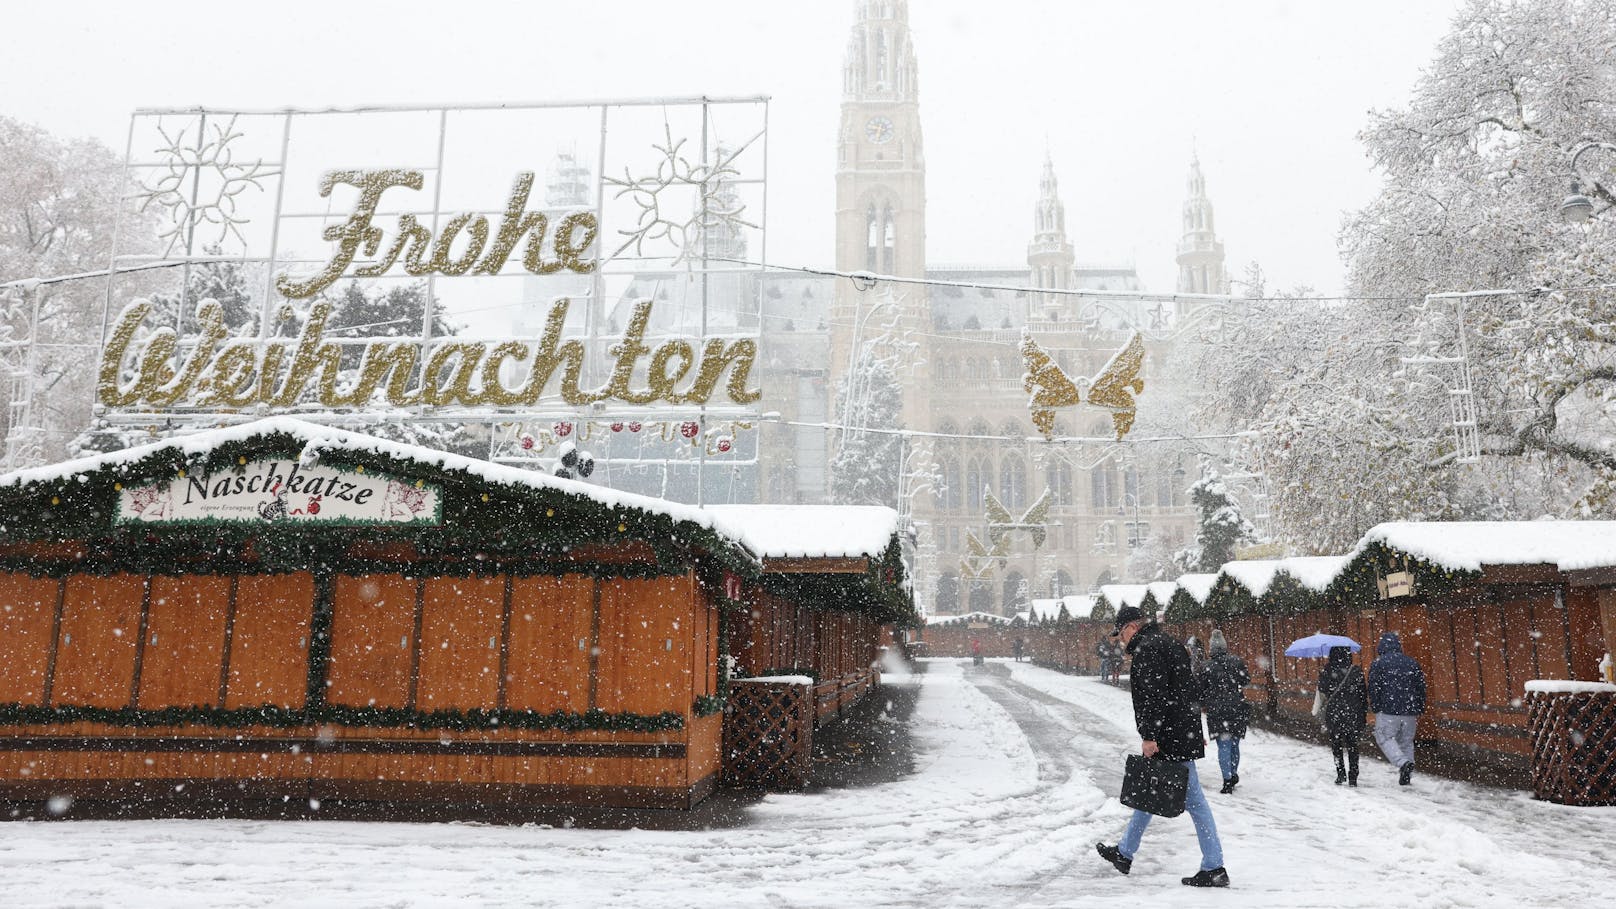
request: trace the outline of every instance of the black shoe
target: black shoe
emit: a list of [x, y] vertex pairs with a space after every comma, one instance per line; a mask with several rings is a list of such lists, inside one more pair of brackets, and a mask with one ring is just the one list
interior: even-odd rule
[[1233, 780], [1225, 780], [1219, 790], [1220, 794], [1229, 794], [1233, 792], [1235, 784]]
[[1356, 776], [1349, 776], [1347, 784], [1349, 787], [1356, 788], [1358, 784]]
[[1228, 785], [1232, 788], [1240, 783], [1240, 778], [1238, 773], [1232, 773], [1228, 781]]
[[1399, 785], [1405, 786], [1410, 785], [1414, 766], [1412, 762], [1405, 762], [1401, 767], [1399, 771]]
[[1347, 778], [1347, 773], [1343, 770], [1339, 770], [1335, 779], [1335, 784], [1339, 786], [1346, 782]]
[[1220, 867], [1212, 870], [1200, 870], [1194, 876], [1182, 878], [1181, 881], [1184, 886], [1214, 888], [1225, 888], [1229, 886], [1229, 878], [1224, 868]]
[[1119, 873], [1126, 875], [1130, 873], [1132, 860], [1122, 855], [1116, 846], [1108, 845], [1102, 842], [1096, 844], [1096, 850], [1101, 857], [1113, 865]]

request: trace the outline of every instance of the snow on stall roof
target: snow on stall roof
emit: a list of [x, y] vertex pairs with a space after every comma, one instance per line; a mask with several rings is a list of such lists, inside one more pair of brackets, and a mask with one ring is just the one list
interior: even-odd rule
[[1158, 606], [1165, 607], [1177, 589], [1177, 582], [1152, 582], [1146, 585], [1148, 591], [1154, 598]]
[[964, 620], [968, 622], [987, 622], [993, 624], [1008, 624], [1010, 619], [1000, 615], [982, 612], [972, 612], [959, 615], [935, 615], [927, 617], [927, 624], [931, 625]]
[[716, 530], [739, 541], [755, 554], [764, 558], [811, 557], [815, 558], [878, 557], [886, 552], [898, 530], [899, 516], [894, 509], [883, 506], [781, 505], [710, 505], [705, 509], [716, 517]]
[[421, 446], [397, 442], [287, 417], [273, 417], [242, 424], [198, 432], [128, 449], [0, 475], [0, 487], [61, 480], [109, 466], [132, 463], [161, 451], [174, 451], [185, 457], [202, 455], [222, 445], [276, 433], [289, 435], [304, 441], [304, 453], [337, 452], [360, 454], [373, 453], [467, 474], [492, 483], [561, 491], [590, 499], [606, 506], [637, 509], [710, 528], [714, 527], [713, 517], [698, 507], [564, 479], [538, 471], [497, 464]]
[[1032, 611], [1036, 613], [1040, 621], [1050, 620], [1058, 618], [1062, 605], [1066, 606], [1067, 617], [1077, 619], [1090, 617], [1098, 598], [1091, 595], [1068, 595], [1061, 598], [1045, 598], [1031, 600]]
[[1242, 585], [1256, 598], [1261, 598], [1266, 592], [1282, 564], [1282, 560], [1243, 560], [1225, 563], [1218, 574], [1231, 578]]
[[1204, 603], [1215, 585], [1218, 575], [1214, 573], [1195, 573], [1180, 576], [1176, 582], [1177, 588], [1185, 592], [1198, 603]]
[[1509, 522], [1387, 522], [1371, 528], [1360, 541], [1354, 555], [1376, 542], [1450, 570], [1479, 571], [1483, 565], [1554, 564], [1562, 571], [1616, 566], [1616, 521], [1517, 521]]
[[1292, 557], [1281, 560], [1281, 570], [1293, 578], [1310, 591], [1321, 593], [1331, 586], [1351, 559], [1347, 556], [1314, 556], [1312, 557]]
[[1100, 594], [1109, 602], [1119, 608], [1124, 605], [1139, 608], [1149, 591], [1149, 585], [1139, 584], [1137, 585], [1104, 585], [1100, 587]]

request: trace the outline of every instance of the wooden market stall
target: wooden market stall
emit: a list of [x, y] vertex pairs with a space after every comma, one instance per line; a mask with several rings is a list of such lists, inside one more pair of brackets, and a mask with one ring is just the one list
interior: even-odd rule
[[282, 418], [0, 477], [0, 790], [6, 800], [348, 800], [431, 805], [573, 803], [607, 806], [687, 807], [711, 792], [720, 771], [723, 578], [759, 576], [756, 560], [697, 509]]
[[1209, 596], [1201, 603], [1178, 597], [1168, 615], [1170, 632], [1180, 637], [1222, 627], [1232, 649], [1254, 669], [1250, 697], [1278, 716], [1301, 720], [1309, 716], [1319, 661], [1290, 659], [1282, 653], [1291, 641], [1319, 631], [1347, 635], [1365, 646], [1357, 660], [1368, 667], [1382, 632], [1397, 631], [1406, 652], [1421, 663], [1428, 681], [1428, 708], [1420, 725], [1420, 740], [1490, 759], [1522, 783], [1534, 751], [1527, 686], [1533, 680], [1598, 681], [1600, 659], [1610, 645], [1601, 622], [1616, 593], [1616, 522], [1396, 522], [1373, 527], [1350, 556], [1232, 562], [1223, 567]]
[[885, 507], [837, 506], [711, 505], [717, 527], [761, 561], [762, 573], [734, 592], [739, 601], [725, 632], [732, 677], [728, 684], [724, 745], [724, 776], [727, 785], [796, 788], [808, 782], [814, 729], [842, 718], [850, 708], [875, 690], [881, 676], [880, 647], [894, 628], [918, 625], [904, 572], [897, 511]]

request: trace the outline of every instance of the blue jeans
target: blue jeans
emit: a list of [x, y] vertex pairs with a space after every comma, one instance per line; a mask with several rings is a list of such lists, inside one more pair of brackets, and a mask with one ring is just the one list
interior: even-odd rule
[[[1191, 817], [1202, 854], [1201, 870], [1210, 870], [1223, 867], [1223, 856], [1212, 812], [1199, 782], [1194, 761], [1186, 761], [1189, 772], [1186, 796], [1186, 809]], [[1130, 860], [1134, 858], [1145, 830], [1154, 815], [1136, 809], [1118, 846], [1119, 853]]]
[[1231, 779], [1238, 771], [1240, 756], [1240, 739], [1231, 735], [1222, 734], [1217, 737], [1218, 762], [1224, 781]]

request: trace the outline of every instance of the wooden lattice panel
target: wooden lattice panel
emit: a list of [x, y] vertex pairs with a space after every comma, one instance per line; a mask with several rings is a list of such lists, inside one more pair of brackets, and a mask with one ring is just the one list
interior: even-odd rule
[[812, 689], [807, 685], [746, 681], [731, 683], [725, 713], [723, 736], [724, 768], [724, 785], [737, 788], [796, 789], [806, 785], [810, 771], [814, 712]]
[[1562, 804], [1582, 806], [1616, 806], [1616, 695], [1605, 693], [1557, 693], [1533, 692], [1528, 695], [1529, 718], [1533, 749], [1532, 762], [1533, 789], [1536, 798]]

